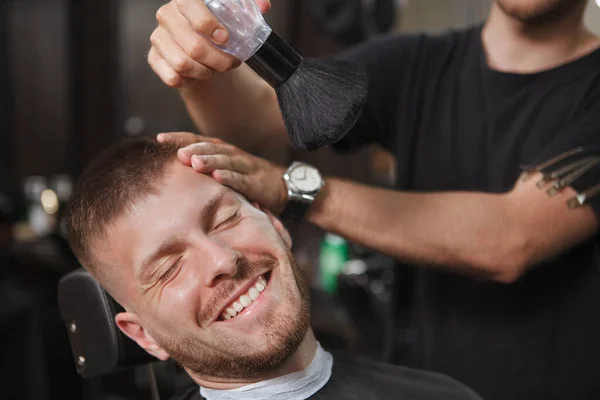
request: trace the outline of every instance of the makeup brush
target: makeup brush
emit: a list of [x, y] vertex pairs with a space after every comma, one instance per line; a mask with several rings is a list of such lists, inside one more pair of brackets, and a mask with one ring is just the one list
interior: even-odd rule
[[303, 58], [288, 44], [275, 33], [265, 21], [254, 0], [204, 0], [205, 5], [229, 32], [229, 38], [226, 44], [217, 47], [244, 62], [276, 90], [279, 104], [293, 148], [299, 150], [315, 150], [332, 144], [342, 139], [355, 124], [365, 103], [367, 94], [367, 76], [362, 67], [349, 61], [332, 58]]

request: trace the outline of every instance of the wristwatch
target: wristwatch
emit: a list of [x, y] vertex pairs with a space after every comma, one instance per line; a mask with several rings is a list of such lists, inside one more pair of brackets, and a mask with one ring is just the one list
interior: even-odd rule
[[293, 162], [283, 175], [283, 179], [287, 188], [288, 200], [281, 215], [283, 219], [299, 220], [303, 218], [318, 194], [325, 184], [324, 180], [318, 170], [313, 166], [309, 164], [301, 162]]

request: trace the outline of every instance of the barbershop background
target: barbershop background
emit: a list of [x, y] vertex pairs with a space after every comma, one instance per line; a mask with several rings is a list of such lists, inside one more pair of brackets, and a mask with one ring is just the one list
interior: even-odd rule
[[[136, 366], [85, 380], [76, 371], [76, 362], [57, 303], [57, 286], [61, 277], [79, 267], [69, 250], [62, 231], [61, 217], [74, 181], [88, 162], [109, 144], [129, 136], [150, 135], [165, 131], [195, 130], [176, 92], [163, 85], [146, 63], [150, 34], [155, 26], [155, 12], [165, 0], [0, 0], [0, 399], [150, 399], [147, 366]], [[390, 260], [303, 223], [289, 226], [295, 241], [295, 255], [310, 281], [313, 294], [313, 327], [321, 343], [384, 361], [403, 360], [412, 332], [402, 329], [402, 320], [391, 318], [402, 291], [394, 283], [402, 280], [402, 271], [393, 271]], [[397, 31], [437, 31], [483, 21], [489, 9], [490, 0], [365, 0], [356, 2], [339, 0], [273, 0], [273, 8], [266, 18], [273, 28], [304, 56], [321, 56], [335, 53], [378, 34]], [[394, 159], [379, 148], [373, 147], [352, 155], [337, 155], [326, 149], [314, 153], [258, 154], [283, 165], [301, 159], [317, 166], [325, 175], [343, 176], [374, 185], [391, 186], [394, 180]], [[167, 363], [154, 369], [162, 393], [167, 393], [186, 377]], [[588, 26], [600, 31], [600, 6], [590, 2], [587, 18]], [[350, 3], [362, 4], [357, 14], [347, 7]], [[392, 327], [402, 334], [390, 335]]]

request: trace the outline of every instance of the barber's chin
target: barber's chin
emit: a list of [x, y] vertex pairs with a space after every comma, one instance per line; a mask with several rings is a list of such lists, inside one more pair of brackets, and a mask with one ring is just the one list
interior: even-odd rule
[[274, 312], [280, 307], [283, 294], [281, 290], [280, 279], [280, 268], [276, 268], [258, 278], [253, 286], [243, 295], [226, 308], [224, 312], [214, 324], [222, 329], [232, 329], [249, 333], [254, 332], [258, 329], [263, 329], [259, 321], [268, 315], [268, 313]]

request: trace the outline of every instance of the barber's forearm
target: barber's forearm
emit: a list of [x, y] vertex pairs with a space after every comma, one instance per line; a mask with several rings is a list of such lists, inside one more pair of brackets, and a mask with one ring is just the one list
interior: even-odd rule
[[329, 179], [324, 189], [308, 214], [308, 220], [326, 230], [340, 234], [354, 242], [404, 261], [425, 266], [435, 266], [469, 274], [500, 280], [512, 280], [504, 277], [507, 266], [514, 264], [515, 268], [523, 262], [523, 240], [507, 212], [503, 195], [476, 193], [448, 193], [412, 194], [370, 187], [336, 179]]
[[266, 147], [273, 148], [287, 147], [288, 141], [285, 127], [274, 90], [263, 80], [256, 75], [249, 67], [243, 64], [237, 69], [224, 73], [216, 73], [212, 79], [200, 82], [194, 87], [179, 90], [182, 96], [190, 116], [201, 134], [220, 138], [242, 148], [252, 151]]

